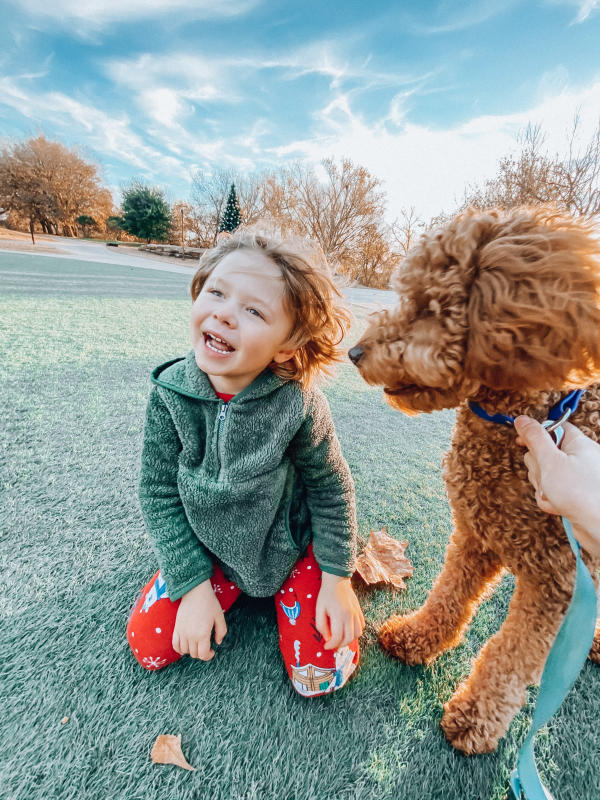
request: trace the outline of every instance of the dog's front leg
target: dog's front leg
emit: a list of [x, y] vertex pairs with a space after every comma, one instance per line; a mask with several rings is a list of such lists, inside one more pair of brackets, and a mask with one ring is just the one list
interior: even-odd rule
[[517, 577], [517, 584], [506, 619], [499, 632], [488, 641], [479, 654], [468, 677], [445, 705], [441, 725], [448, 740], [452, 745], [466, 754], [490, 752], [496, 748], [498, 741], [506, 732], [512, 719], [525, 702], [527, 685], [538, 681], [549, 650], [569, 602], [569, 595], [554, 586], [544, 586]]
[[411, 665], [428, 662], [445, 650], [457, 645], [480, 602], [485, 589], [501, 572], [501, 565], [493, 554], [482, 551], [478, 540], [464, 535], [457, 528], [450, 539], [443, 569], [436, 581], [425, 604], [418, 610], [407, 616], [396, 615], [389, 618], [380, 629], [379, 639], [383, 647], [396, 657]]

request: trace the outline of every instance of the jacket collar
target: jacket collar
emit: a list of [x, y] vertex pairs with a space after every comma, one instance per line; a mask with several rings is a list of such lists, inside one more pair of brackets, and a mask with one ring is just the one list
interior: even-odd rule
[[[169, 361], [155, 368], [152, 373], [151, 378], [152, 383], [172, 390], [184, 396], [199, 400], [220, 401], [207, 375], [196, 364], [193, 349], [184, 357]], [[274, 374], [268, 366], [250, 385], [235, 395], [231, 402], [236, 403], [241, 401], [252, 400], [268, 395], [288, 381]]]

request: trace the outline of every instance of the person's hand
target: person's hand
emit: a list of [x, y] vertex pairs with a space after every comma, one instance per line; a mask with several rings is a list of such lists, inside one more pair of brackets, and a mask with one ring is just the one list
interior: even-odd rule
[[537, 421], [525, 416], [516, 417], [515, 426], [518, 436], [517, 442], [529, 448], [524, 458], [528, 471], [528, 477], [534, 488], [536, 500], [540, 509], [548, 513], [564, 516], [571, 521], [576, 536], [584, 548], [591, 552], [600, 554], [600, 445], [594, 442], [569, 423], [564, 424], [565, 434], [560, 451], [548, 433]]
[[180, 605], [177, 611], [176, 621], [172, 639], [172, 645], [174, 650], [181, 655], [188, 654], [192, 657], [207, 661], [213, 658], [215, 654], [211, 646], [211, 640], [213, 629], [215, 642], [220, 645], [227, 632], [227, 628], [223, 612], [211, 584], [210, 580], [206, 580], [182, 596]]
[[328, 573], [323, 572], [321, 588], [317, 599], [316, 610], [316, 627], [326, 641], [324, 647], [329, 650], [338, 648], [349, 644], [361, 635], [364, 625], [364, 617], [358, 600], [351, 585], [350, 578], [339, 577]]

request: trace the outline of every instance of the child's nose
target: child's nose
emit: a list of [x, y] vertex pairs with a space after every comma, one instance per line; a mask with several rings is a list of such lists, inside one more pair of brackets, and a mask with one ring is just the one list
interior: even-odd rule
[[228, 326], [229, 327], [236, 327], [236, 319], [235, 310], [228, 304], [223, 304], [213, 311], [213, 315], [219, 322]]

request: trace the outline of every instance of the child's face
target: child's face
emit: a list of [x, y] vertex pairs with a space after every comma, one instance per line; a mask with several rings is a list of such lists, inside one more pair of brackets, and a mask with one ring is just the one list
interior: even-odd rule
[[293, 322], [291, 315], [284, 309], [284, 286], [280, 271], [276, 264], [259, 250], [240, 249], [229, 254], [220, 261], [206, 281], [192, 307], [190, 324], [191, 338], [197, 364], [209, 377], [215, 389], [224, 393], [237, 393], [247, 386], [272, 362], [282, 363], [292, 357], [295, 351], [288, 342]]

